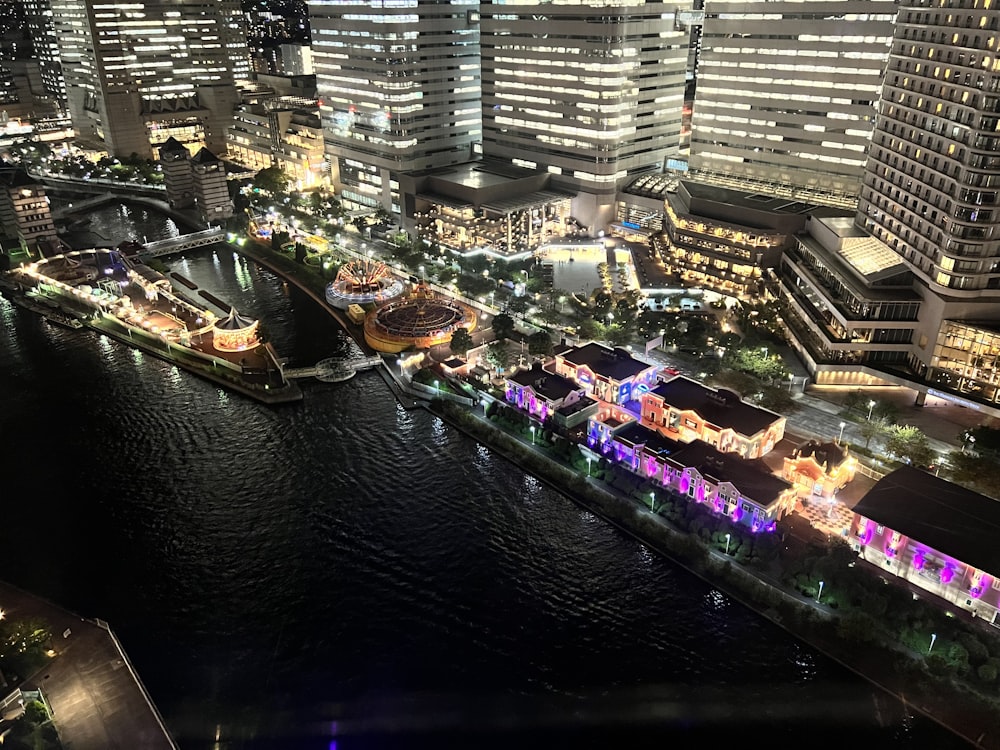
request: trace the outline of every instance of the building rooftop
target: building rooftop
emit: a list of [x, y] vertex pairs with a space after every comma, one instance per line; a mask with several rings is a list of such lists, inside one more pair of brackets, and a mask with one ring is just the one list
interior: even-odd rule
[[510, 381], [525, 387], [529, 387], [538, 395], [549, 401], [558, 401], [575, 391], [580, 390], [580, 386], [572, 380], [556, 374], [545, 371], [539, 363], [535, 363], [531, 369], [519, 371], [508, 377]]
[[657, 386], [650, 392], [663, 398], [665, 403], [676, 409], [695, 412], [704, 420], [719, 428], [731, 428], [740, 434], [749, 437], [765, 430], [782, 417], [776, 413], [764, 408], [752, 405], [742, 400], [738, 394], [724, 389], [717, 390], [680, 375]]
[[594, 373], [605, 377], [611, 380], [620, 381], [633, 377], [655, 366], [633, 358], [627, 350], [620, 348], [610, 348], [595, 342], [591, 342], [582, 346], [570, 348], [556, 355], [564, 361], [575, 366], [586, 366]]
[[811, 213], [818, 208], [815, 204], [800, 201], [786, 197], [780, 197], [772, 194], [748, 192], [704, 183], [682, 180], [684, 187], [691, 196], [716, 202], [748, 207], [758, 210], [787, 214], [802, 214]]
[[849, 451], [846, 446], [833, 441], [821, 442], [814, 440], [810, 440], [804, 444], [798, 447], [791, 457], [806, 458], [813, 457], [817, 464], [826, 464], [829, 469], [835, 468], [845, 461], [849, 455]]
[[782, 494], [794, 486], [791, 483], [774, 475], [766, 463], [759, 459], [745, 459], [734, 453], [721, 452], [702, 440], [696, 440], [685, 445], [671, 457], [674, 463], [696, 469], [704, 477], [710, 478], [715, 482], [729, 482], [743, 495], [764, 507], [769, 506], [781, 499]]
[[995, 575], [1000, 575], [1000, 547], [996, 544], [1000, 535], [1000, 502], [947, 481], [925, 471], [906, 466], [889, 473], [875, 484], [854, 508], [854, 512], [878, 524], [883, 525], [931, 548]]
[[646, 452], [665, 458], [672, 455], [686, 444], [673, 440], [634, 421], [629, 423], [614, 436], [614, 441], [636, 446], [642, 446]]

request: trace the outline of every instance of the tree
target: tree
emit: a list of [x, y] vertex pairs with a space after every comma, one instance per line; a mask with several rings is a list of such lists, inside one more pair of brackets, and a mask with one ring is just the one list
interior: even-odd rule
[[860, 427], [860, 431], [865, 440], [865, 449], [868, 450], [871, 440], [876, 437], [884, 435], [888, 428], [888, 424], [880, 420], [873, 419], [862, 422]]
[[505, 313], [498, 313], [493, 319], [491, 327], [496, 337], [501, 340], [510, 338], [515, 329], [515, 323], [513, 318], [509, 315]]
[[253, 186], [261, 191], [274, 196], [285, 194], [289, 180], [280, 167], [275, 166], [271, 166], [257, 172], [253, 179]]
[[886, 451], [917, 466], [930, 466], [934, 460], [934, 452], [930, 447], [927, 437], [917, 428], [909, 425], [901, 426], [892, 426], [887, 432]]
[[538, 356], [547, 356], [551, 354], [553, 349], [553, 343], [549, 334], [544, 331], [538, 331], [527, 337], [528, 350], [530, 354]]
[[467, 329], [463, 327], [459, 327], [454, 332], [451, 339], [450, 346], [451, 352], [457, 356], [465, 356], [474, 343], [471, 335]]
[[490, 343], [487, 347], [486, 354], [486, 360], [499, 374], [503, 374], [509, 366], [511, 355], [506, 340], [499, 340]]

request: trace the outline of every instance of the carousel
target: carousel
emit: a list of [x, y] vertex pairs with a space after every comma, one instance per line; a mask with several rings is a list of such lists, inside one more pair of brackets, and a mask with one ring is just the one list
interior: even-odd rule
[[353, 304], [380, 303], [399, 296], [404, 288], [402, 282], [392, 274], [389, 268], [382, 262], [371, 259], [356, 259], [348, 262], [339, 271], [336, 279], [326, 287], [326, 299], [329, 304], [340, 309], [346, 309]]
[[240, 315], [235, 308], [231, 308], [229, 315], [223, 319], [219, 319], [213, 326], [213, 344], [217, 350], [227, 352], [238, 352], [254, 348], [260, 344], [258, 333], [258, 321]]

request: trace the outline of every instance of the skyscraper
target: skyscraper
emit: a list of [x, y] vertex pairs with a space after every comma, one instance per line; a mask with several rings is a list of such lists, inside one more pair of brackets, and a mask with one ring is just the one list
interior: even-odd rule
[[996, 59], [1000, 11], [984, 9], [991, 4], [982, 0], [953, 4], [946, 7], [910, 0], [901, 7], [883, 93], [878, 124], [874, 134], [859, 209], [863, 226], [901, 255], [918, 278], [935, 293], [969, 300], [987, 295], [1000, 299], [1000, 72], [1000, 59]]
[[896, 13], [896, 0], [758, 0], [740, 3], [733, 0], [706, 0], [692, 126], [690, 165], [696, 178], [738, 188], [766, 188], [816, 202], [855, 207]]
[[66, 89], [59, 56], [58, 41], [51, 6], [49, 0], [25, 0], [24, 5], [26, 27], [33, 46], [34, 56], [38, 64], [43, 87], [45, 91], [52, 99], [58, 109], [63, 111], [66, 101]]
[[171, 137], [193, 148], [203, 145], [224, 154], [227, 126], [238, 98], [235, 82], [249, 76], [248, 54], [238, 0], [144, 1], [125, 5], [101, 0], [51, 0], [71, 119], [81, 138], [103, 142], [112, 155], [152, 157], [154, 149]]
[[641, 172], [663, 169], [667, 158], [678, 154], [690, 30], [678, 22], [678, 12], [691, 9], [691, 2], [664, 2], [637, 0], [611, 0], [599, 3], [578, 0], [556, 3], [515, 1], [482, 5], [483, 151], [486, 156], [553, 173], [555, 184], [591, 195], [598, 215], [594, 224], [609, 223], [616, 190], [623, 182]]
[[479, 29], [479, 1], [432, 2], [405, 0], [389, 3], [358, 3], [353, 0], [327, 0], [309, 3], [314, 68], [332, 177], [346, 207], [353, 209], [381, 207], [399, 212], [398, 173], [467, 162], [481, 139]]

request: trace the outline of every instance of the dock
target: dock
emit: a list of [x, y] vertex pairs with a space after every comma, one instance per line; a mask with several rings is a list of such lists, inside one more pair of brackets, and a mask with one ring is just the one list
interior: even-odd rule
[[45, 667], [15, 687], [26, 691], [41, 690], [52, 712], [52, 721], [58, 733], [61, 746], [75, 750], [106, 750], [110, 748], [133, 748], [144, 750], [179, 750], [117, 637], [106, 622], [84, 618], [9, 584], [0, 582], [0, 604], [7, 620], [39, 619], [51, 628], [53, 656]]

